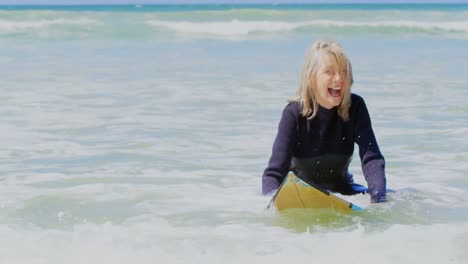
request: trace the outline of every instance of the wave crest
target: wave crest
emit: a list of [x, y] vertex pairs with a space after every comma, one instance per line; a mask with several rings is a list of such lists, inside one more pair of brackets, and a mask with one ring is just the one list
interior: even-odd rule
[[13, 33], [31, 30], [34, 30], [46, 28], [53, 26], [79, 26], [84, 25], [97, 24], [98, 22], [94, 20], [85, 18], [75, 19], [57, 18], [55, 19], [51, 19], [29, 20], [22, 21], [8, 20], [0, 19], [0, 33]]
[[440, 31], [468, 33], [468, 21], [442, 22], [402, 21], [388, 21], [366, 22], [353, 22], [329, 20], [320, 20], [297, 22], [267, 21], [242, 21], [236, 20], [221, 22], [200, 22], [178, 21], [172, 21], [150, 20], [147, 23], [155, 27], [168, 29], [179, 33], [206, 34], [221, 36], [240, 36], [260, 32], [277, 32], [292, 31], [300, 29], [310, 29], [343, 28], [347, 30], [355, 28], [386, 32], [390, 30], [397, 31]]
[[50, 31], [64, 33], [76, 34], [82, 32], [95, 36], [117, 37], [124, 36], [130, 36], [135, 37], [153, 35], [163, 32], [200, 36], [211, 36], [223, 38], [254, 36], [258, 34], [280, 34], [286, 32], [325, 32], [345, 34], [382, 33], [392, 35], [404, 34], [410, 32], [429, 34], [450, 34], [468, 36], [468, 20], [433, 22], [407, 20], [367, 21], [348, 21], [331, 19], [294, 21], [280, 20], [243, 20], [237, 19], [222, 21], [218, 20], [206, 21], [157, 20], [140, 17], [127, 17], [117, 20], [104, 17], [93, 18], [79, 17], [66, 18], [62, 17], [20, 20], [0, 18], [0, 34], [5, 35], [19, 33], [42, 33]]

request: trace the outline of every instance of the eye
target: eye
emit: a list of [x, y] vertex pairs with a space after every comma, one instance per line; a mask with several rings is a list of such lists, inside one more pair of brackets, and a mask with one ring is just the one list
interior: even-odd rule
[[334, 75], [335, 71], [332, 69], [326, 69], [325, 72], [327, 75]]

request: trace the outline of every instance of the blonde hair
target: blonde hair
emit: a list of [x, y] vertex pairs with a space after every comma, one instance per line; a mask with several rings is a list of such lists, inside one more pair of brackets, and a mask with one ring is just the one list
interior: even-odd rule
[[316, 76], [321, 63], [327, 60], [335, 66], [343, 75], [341, 76], [344, 80], [342, 101], [338, 107], [338, 115], [346, 122], [349, 118], [349, 108], [351, 104], [351, 87], [353, 80], [351, 65], [342, 47], [335, 42], [329, 41], [317, 41], [312, 45], [307, 54], [305, 59], [305, 63], [302, 70], [300, 85], [294, 98], [288, 101], [293, 102], [299, 102], [302, 108], [302, 115], [308, 119], [312, 119], [317, 115], [318, 103], [315, 97]]

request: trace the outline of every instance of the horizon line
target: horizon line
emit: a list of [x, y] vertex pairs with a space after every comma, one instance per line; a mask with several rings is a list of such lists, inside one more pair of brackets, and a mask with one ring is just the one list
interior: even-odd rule
[[233, 3], [226, 2], [218, 3], [207, 2], [197, 3], [192, 3], [188, 2], [182, 3], [116, 3], [59, 3], [61, 4], [53, 3], [22, 3], [8, 4], [0, 3], [0, 6], [45, 6], [43, 5], [52, 6], [165, 6], [188, 5], [216, 5], [220, 6], [225, 5], [262, 5], [266, 6], [289, 5], [443, 5], [464, 4], [468, 4], [468, 2], [452, 1], [454, 2], [446, 1], [439, 2], [430, 2], [426, 3], [420, 2], [407, 2], [403, 3], [397, 2], [347, 2], [349, 3], [341, 2], [331, 2], [307, 3], [299, 2], [283, 3], [261, 3], [257, 2]]

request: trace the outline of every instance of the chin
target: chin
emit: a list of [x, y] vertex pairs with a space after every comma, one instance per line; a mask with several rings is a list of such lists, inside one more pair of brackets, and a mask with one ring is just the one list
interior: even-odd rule
[[329, 101], [331, 106], [335, 107], [340, 105], [342, 101], [341, 99], [338, 101], [333, 99]]

